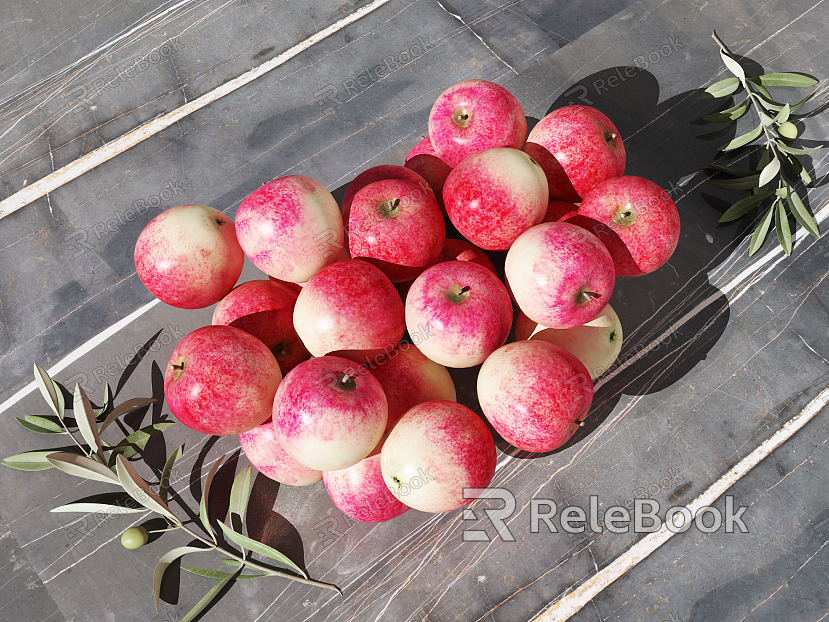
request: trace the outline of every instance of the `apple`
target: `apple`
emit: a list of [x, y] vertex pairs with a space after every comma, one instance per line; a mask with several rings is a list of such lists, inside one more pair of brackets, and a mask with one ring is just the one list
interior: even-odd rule
[[445, 512], [460, 508], [472, 501], [463, 497], [464, 488], [486, 488], [491, 482], [496, 468], [496, 449], [491, 433], [482, 420], [470, 408], [451, 401], [429, 401], [418, 405], [406, 412], [387, 438], [380, 455], [381, 469], [386, 485], [396, 497], [408, 506], [424, 512]]
[[418, 404], [427, 401], [440, 400], [457, 401], [455, 386], [451, 376], [445, 367], [429, 359], [414, 344], [402, 343], [393, 349], [373, 350], [349, 350], [339, 351], [333, 354], [351, 360], [360, 366], [353, 373], [361, 373], [361, 370], [368, 370], [377, 379], [384, 391], [388, 404], [388, 417], [384, 435], [370, 455], [379, 453], [388, 435], [406, 411]]
[[283, 376], [299, 363], [311, 356], [299, 338], [293, 324], [293, 309], [299, 294], [286, 284], [269, 280], [253, 280], [241, 284], [232, 290], [216, 307], [213, 314], [212, 324], [233, 326], [251, 334], [261, 340], [275, 356]]
[[368, 185], [386, 179], [396, 179], [410, 182], [415, 185], [424, 193], [430, 193], [434, 196], [434, 191], [419, 173], [403, 166], [395, 165], [379, 165], [370, 168], [359, 174], [348, 186], [343, 198], [342, 216], [345, 223], [349, 223], [351, 205], [357, 193]]
[[388, 406], [382, 387], [370, 372], [355, 374], [351, 360], [333, 356], [322, 356], [302, 362], [288, 374], [280, 385], [273, 402], [273, 425], [276, 437], [291, 457], [303, 466], [324, 472], [348, 468], [368, 456], [382, 437], [387, 421]]
[[428, 123], [430, 140], [438, 156], [449, 166], [453, 168], [470, 155], [494, 147], [510, 147], [519, 150], [523, 148], [527, 137], [526, 117], [518, 101], [506, 88], [486, 80], [474, 79], [457, 83], [447, 89], [437, 98], [431, 110]]
[[444, 240], [442, 249], [437, 261], [439, 263], [452, 260], [467, 261], [478, 264], [490, 270], [493, 274], [497, 274], [495, 267], [492, 261], [483, 250], [465, 240], [448, 238]]
[[548, 190], [546, 178], [542, 169], [532, 158], [522, 151], [510, 148], [492, 148], [471, 155], [455, 167], [447, 179], [443, 193], [448, 216], [455, 227], [467, 240], [485, 250], [507, 250], [519, 235], [529, 228], [542, 222], [548, 205]]
[[546, 452], [560, 447], [573, 435], [588, 412], [592, 402], [593, 386], [587, 369], [577, 357], [559, 346], [543, 341], [515, 341], [498, 349], [484, 362], [478, 374], [477, 387], [479, 402], [484, 414], [494, 428], [507, 442], [520, 449], [533, 452]]
[[594, 234], [570, 223], [554, 222], [541, 224], [528, 230], [517, 239], [506, 255], [505, 273], [519, 308], [532, 320], [547, 327], [566, 328], [582, 325], [597, 316], [608, 303], [615, 284], [615, 269], [610, 253]]
[[433, 190], [438, 203], [443, 213], [445, 213], [445, 208], [442, 197], [443, 187], [448, 176], [452, 169], [449, 165], [441, 160], [431, 143], [429, 136], [425, 136], [407, 155], [403, 166], [421, 175]]
[[381, 472], [380, 455], [376, 454], [366, 458], [354, 465], [342, 470], [324, 472], [323, 477], [326, 488], [334, 504], [348, 517], [361, 522], [372, 523], [387, 521], [406, 512], [409, 508], [394, 496], [386, 485]]
[[164, 374], [164, 395], [171, 412], [182, 424], [201, 433], [221, 436], [236, 435], [254, 428], [270, 417], [273, 400], [282, 376], [275, 358], [268, 348], [257, 338], [242, 330], [229, 326], [218, 325], [199, 328], [185, 336], [173, 351]]
[[524, 152], [531, 156], [541, 167], [544, 172], [548, 182], [549, 194], [550, 200], [555, 200], [571, 202], [579, 202], [581, 198], [573, 186], [564, 169], [555, 157], [544, 147], [536, 143], [531, 142], [527, 142], [524, 148]]
[[321, 269], [338, 260], [344, 247], [343, 220], [335, 199], [319, 182], [301, 175], [292, 175], [276, 179], [261, 186], [243, 200], [236, 213], [237, 233], [241, 246], [245, 253], [260, 270], [277, 279], [297, 283], [305, 282]]
[[308, 350], [313, 356], [320, 356], [336, 350], [359, 349], [392, 348], [399, 343], [405, 332], [405, 314], [403, 304], [394, 286], [380, 269], [364, 261], [354, 259], [335, 263], [322, 270], [309, 280], [298, 296], [294, 311], [293, 320], [297, 333]]
[[276, 437], [271, 417], [265, 422], [249, 431], [239, 434], [239, 440], [241, 448], [252, 465], [268, 478], [292, 486], [308, 486], [323, 479], [322, 472], [304, 467], [289, 456]]
[[417, 346], [427, 357], [442, 365], [459, 368], [470, 367], [482, 363], [491, 352], [505, 343], [511, 328], [513, 314], [511, 301], [505, 287], [498, 277], [483, 266], [467, 261], [449, 261], [434, 265], [422, 273], [411, 286], [406, 299], [405, 311], [406, 325], [411, 336], [420, 335], [422, 340]]
[[558, 345], [577, 357], [587, 368], [593, 381], [600, 376], [615, 362], [621, 350], [623, 338], [621, 324], [617, 315], [609, 303], [597, 317], [583, 325], [565, 329], [547, 328], [534, 322], [521, 312], [516, 322], [515, 333], [516, 340], [530, 339], [544, 341]]
[[620, 239], [625, 248], [607, 244], [615, 263], [617, 275], [631, 277], [651, 273], [667, 262], [678, 244], [680, 232], [680, 220], [676, 206], [666, 191], [654, 182], [635, 176], [621, 176], [601, 183], [588, 193], [579, 208], [578, 214], [602, 223], [607, 227], [593, 227], [594, 232], [602, 239]]
[[[604, 180], [622, 175], [625, 169], [626, 157], [624, 145], [617, 129], [606, 115], [592, 107], [580, 105], [570, 105], [553, 111], [540, 120], [528, 136], [528, 142], [539, 144], [550, 152], [563, 168], [580, 198]], [[578, 201], [571, 197], [561, 197], [567, 200]]]
[[205, 308], [221, 300], [235, 285], [241, 274], [244, 263], [244, 254], [238, 240], [233, 220], [215, 208], [199, 205], [181, 205], [164, 211], [148, 223], [139, 235], [134, 252], [136, 271], [141, 281], [156, 298], [171, 306], [187, 309]]
[[578, 206], [574, 203], [563, 201], [551, 200], [548, 204], [546, 213], [542, 222], [551, 222], [564, 221], [569, 217], [578, 213]]
[[413, 183], [397, 179], [386, 179], [369, 184], [356, 193], [352, 202], [349, 217], [349, 249], [351, 256], [367, 261], [377, 266], [395, 283], [413, 279], [428, 266], [434, 264], [440, 254], [445, 236], [445, 223], [439, 207], [432, 193], [423, 191]]

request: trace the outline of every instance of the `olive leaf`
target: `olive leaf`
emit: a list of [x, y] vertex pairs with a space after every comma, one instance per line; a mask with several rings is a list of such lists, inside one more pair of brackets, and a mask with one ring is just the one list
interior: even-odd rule
[[717, 82], [705, 89], [699, 97], [701, 99], [721, 98], [732, 94], [737, 91], [741, 84], [739, 79], [735, 77], [731, 77]]
[[181, 622], [190, 622], [210, 605], [225, 586], [236, 579], [242, 572], [243, 566], [240, 566], [237, 570], [224, 579], [217, 583], [182, 620]]
[[739, 119], [745, 114], [749, 107], [749, 100], [747, 99], [737, 105], [722, 111], [701, 117], [703, 120], [711, 122], [730, 122]]
[[774, 205], [768, 209], [752, 236], [749, 249], [749, 256], [750, 256], [757, 252], [764, 242], [767, 236], [770, 225], [775, 212]]
[[178, 559], [187, 554], [207, 551], [212, 549], [189, 546], [182, 546], [171, 550], [162, 556], [157, 563], [154, 570], [153, 585], [155, 607], [157, 614], [159, 611], [159, 604], [160, 590], [165, 572], [170, 565]]
[[707, 181], [714, 186], [726, 190], [750, 190], [758, 186], [758, 183], [760, 179], [760, 174], [755, 174], [750, 176], [727, 179], [717, 178], [709, 178]]
[[164, 422], [146, 426], [132, 433], [126, 437], [111, 449], [112, 453], [110, 457], [110, 465], [114, 464], [115, 456], [119, 454], [128, 459], [144, 449], [149, 440], [162, 432], [166, 429], [175, 424], [174, 422]]
[[172, 520], [174, 523], [179, 524], [179, 520], [168, 507], [138, 474], [134, 467], [121, 455], [116, 455], [116, 467], [117, 477], [125, 491], [140, 504], [147, 508]]
[[67, 434], [66, 430], [60, 425], [48, 418], [36, 415], [26, 415], [22, 418], [16, 417], [17, 422], [24, 428], [33, 432], [44, 434]]
[[85, 514], [99, 512], [110, 514], [144, 513], [150, 510], [144, 507], [134, 507], [102, 503], [84, 502], [75, 502], [56, 507], [49, 511], [53, 513], [65, 513], [76, 512]]
[[217, 522], [227, 537], [238, 545], [264, 556], [268, 557], [286, 565], [300, 573], [304, 578], [308, 578], [306, 573], [289, 558], [285, 555], [274, 549], [260, 542], [238, 533], [221, 521]]
[[251, 466], [246, 466], [235, 478], [231, 489], [229, 511], [231, 526], [236, 532], [241, 532], [244, 522], [245, 514], [249, 498], [251, 485]]
[[762, 187], [771, 182], [776, 177], [780, 170], [780, 162], [777, 158], [773, 158], [763, 169], [759, 177], [758, 185]]
[[782, 201], [778, 200], [776, 204], [775, 217], [775, 223], [778, 239], [786, 254], [791, 256], [792, 246], [792, 238], [787, 214], [783, 205]]
[[[187, 566], [182, 565], [181, 569], [196, 575], [216, 579], [224, 579], [233, 574], [225, 572], [211, 569]], [[237, 578], [237, 580], [241, 580], [250, 579], [269, 576], [264, 573], [249, 574], [240, 574]], [[233, 560], [236, 565], [238, 565], [239, 561]]]
[[180, 459], [183, 453], [183, 446], [180, 446], [170, 454], [162, 470], [159, 486], [159, 498], [166, 503], [168, 490], [169, 490], [171, 473], [175, 462]]
[[721, 151], [730, 151], [746, 145], [757, 139], [763, 131], [763, 125], [761, 125], [741, 136], [734, 139], [728, 143], [718, 148]]
[[767, 87], [798, 87], [803, 88], [812, 86], [818, 83], [818, 80], [804, 75], [792, 73], [772, 73], [750, 78], [750, 82]]
[[763, 192], [761, 193], [747, 197], [733, 204], [723, 215], [718, 222], [729, 222], [741, 217], [757, 206], [771, 194], [770, 192]]
[[40, 391], [44, 398], [58, 417], [62, 419], [64, 414], [65, 404], [63, 394], [61, 390], [42, 367], [35, 363], [34, 367], [35, 381]]
[[103, 415], [109, 407], [112, 399], [112, 392], [108, 381], [105, 385], [104, 394], [104, 400], [102, 405], [100, 409], [94, 411], [95, 416], [96, 418]]
[[8, 467], [25, 471], [33, 471], [44, 470], [53, 468], [53, 464], [48, 461], [47, 457], [55, 453], [55, 450], [47, 450], [45, 451], [33, 451], [17, 454], [3, 459], [3, 464]]
[[787, 197], [788, 204], [792, 213], [800, 224], [816, 239], [820, 237], [818, 226], [814, 218], [805, 206], [799, 196], [798, 193], [790, 190]]
[[208, 509], [208, 499], [210, 489], [214, 476], [227, 454], [224, 454], [214, 463], [207, 474], [203, 488], [202, 497], [200, 502], [199, 515], [203, 526], [215, 543], [216, 538], [210, 523]]
[[156, 402], [155, 398], [132, 398], [134, 399], [127, 400], [116, 407], [107, 417], [101, 425], [100, 430], [101, 434], [119, 417], [133, 410]]
[[80, 433], [84, 439], [94, 452], [100, 454], [101, 450], [101, 445], [99, 432], [91, 404], [86, 393], [80, 384], [76, 384], [73, 405], [73, 410]]
[[723, 61], [728, 70], [736, 76], [743, 85], [746, 81], [746, 75], [743, 69], [739, 63], [729, 55], [725, 53], [725, 51], [721, 50], [720, 54]]
[[47, 460], [56, 468], [71, 475], [103, 482], [111, 484], [119, 484], [119, 478], [109, 468], [97, 461], [86, 456], [64, 452], [54, 452], [47, 455]]

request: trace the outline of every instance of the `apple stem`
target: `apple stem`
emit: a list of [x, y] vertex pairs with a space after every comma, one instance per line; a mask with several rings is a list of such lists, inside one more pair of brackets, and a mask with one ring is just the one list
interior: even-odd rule
[[225, 225], [225, 221], [217, 217], [215, 221], [218, 226], [221, 226]]
[[595, 298], [601, 298], [601, 294], [593, 292], [587, 291], [586, 292], [582, 292], [582, 295], [586, 298], [588, 302], [592, 301]]
[[173, 369], [184, 371], [184, 365], [183, 361], [182, 363], [178, 365], [174, 364], [172, 366]]
[[461, 295], [469, 291], [472, 288], [469, 286], [465, 286], [459, 290], [458, 295]]

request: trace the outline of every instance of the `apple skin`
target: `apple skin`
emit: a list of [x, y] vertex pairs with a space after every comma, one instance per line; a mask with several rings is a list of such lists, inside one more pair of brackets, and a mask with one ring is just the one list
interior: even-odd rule
[[239, 440], [241, 448], [252, 465], [268, 478], [292, 486], [307, 486], [323, 480], [322, 472], [303, 466], [290, 457], [276, 438], [271, 417], [253, 430], [239, 434]]
[[527, 142], [524, 148], [525, 153], [531, 156], [542, 168], [548, 181], [549, 195], [550, 200], [554, 200], [572, 202], [579, 202], [581, 198], [573, 186], [564, 169], [555, 157], [544, 147], [536, 143], [531, 142]]
[[323, 477], [326, 488], [335, 506], [350, 518], [364, 523], [376, 523], [390, 520], [406, 512], [409, 508], [396, 498], [386, 485], [381, 472], [380, 455], [376, 454], [366, 458], [354, 465], [342, 470], [324, 472]]
[[452, 223], [467, 240], [485, 250], [496, 251], [508, 250], [519, 235], [529, 228], [542, 222], [548, 205], [548, 191], [546, 178], [542, 169], [532, 158], [520, 150], [508, 148], [493, 148], [471, 155], [454, 168], [447, 179], [443, 193], [448, 215]]
[[558, 448], [570, 439], [589, 410], [592, 401], [593, 387], [588, 371], [578, 358], [559, 346], [543, 341], [514, 341], [495, 351], [485, 362], [479, 372], [477, 383], [479, 402], [484, 414], [494, 428], [507, 442], [520, 449], [533, 452], [546, 452]]
[[351, 205], [356, 194], [368, 185], [386, 179], [396, 179], [410, 182], [417, 186], [421, 191], [430, 193], [434, 195], [434, 191], [423, 177], [415, 171], [400, 165], [378, 165], [365, 170], [355, 177], [347, 188], [343, 198], [342, 214], [344, 223], [349, 223]]
[[503, 283], [485, 267], [466, 261], [449, 261], [433, 265], [417, 278], [408, 292], [405, 309], [406, 325], [411, 336], [420, 335], [422, 341], [417, 345], [427, 357], [442, 365], [458, 368], [470, 367], [482, 363], [490, 353], [505, 343], [510, 331], [513, 317], [512, 303]]
[[442, 197], [444, 184], [452, 168], [440, 159], [432, 144], [429, 136], [425, 136], [409, 153], [405, 158], [404, 166], [422, 176], [433, 190], [439, 206], [445, 215], [445, 208]]
[[529, 134], [528, 141], [538, 144], [547, 149], [561, 165], [571, 182], [577, 194], [582, 198], [594, 187], [606, 179], [623, 175], [626, 162], [626, 152], [618, 131], [608, 117], [598, 110], [588, 106], [574, 105], [557, 109], [542, 118]]
[[505, 273], [518, 306], [533, 321], [551, 328], [570, 328], [584, 324], [598, 315], [609, 301], [615, 282], [614, 264], [609, 252], [596, 236], [582, 228], [569, 223], [554, 222], [541, 224], [523, 233], [506, 254]]
[[274, 354], [283, 376], [299, 363], [310, 358], [310, 354], [300, 340], [293, 325], [293, 310], [299, 294], [286, 284], [270, 280], [253, 280], [241, 284], [232, 290], [214, 309], [212, 324], [233, 326], [251, 334], [259, 339]]
[[[388, 408], [386, 397], [380, 384], [370, 372], [351, 375], [347, 373], [355, 367], [350, 360], [333, 356], [321, 356], [301, 363], [285, 377], [273, 401], [273, 425], [276, 437], [289, 455], [303, 466], [324, 472], [348, 468], [368, 456], [380, 440], [386, 427]], [[337, 384], [344, 375], [348, 375], [348, 385]]]
[[[184, 337], [174, 350], [165, 371], [164, 380], [165, 399], [173, 415], [184, 425], [204, 434], [225, 436], [236, 435], [254, 428], [268, 419], [275, 394], [282, 378], [279, 367], [272, 353], [260, 340], [244, 331], [230, 326], [207, 326], [195, 330]], [[183, 370], [173, 367], [183, 365]]]
[[428, 123], [430, 140], [437, 154], [447, 165], [454, 168], [469, 155], [494, 147], [510, 147], [519, 150], [523, 148], [527, 137], [526, 117], [518, 101], [507, 89], [493, 82], [475, 79], [459, 82], [448, 88], [437, 98], [431, 110]]
[[[401, 282], [415, 278], [427, 267], [434, 264], [440, 254], [445, 236], [444, 218], [432, 193], [423, 191], [413, 183], [397, 179], [388, 179], [375, 182], [364, 187], [353, 197], [349, 217], [349, 251], [352, 257], [365, 260], [381, 269], [392, 282]], [[398, 201], [396, 208], [388, 203]]]
[[558, 345], [577, 357], [589, 371], [592, 381], [602, 375], [617, 359], [621, 350], [623, 337], [621, 324], [615, 311], [608, 303], [597, 317], [583, 325], [567, 329], [559, 329], [547, 328], [529, 320], [523, 313], [519, 313], [515, 329], [516, 340], [523, 340], [527, 339], [544, 341]]
[[294, 307], [293, 323], [299, 336], [307, 349], [313, 356], [321, 356], [336, 350], [359, 349], [392, 348], [398, 344], [405, 332], [405, 313], [403, 304], [393, 284], [380, 269], [364, 261], [354, 259], [334, 263], [316, 274], [303, 288]]
[[575, 215], [578, 211], [578, 206], [571, 202], [551, 200], [548, 204], [546, 213], [543, 222], [556, 222], [565, 220], [570, 216]]
[[240, 277], [244, 263], [244, 254], [238, 240], [233, 220], [215, 208], [199, 205], [181, 205], [164, 211], [148, 223], [139, 235], [134, 252], [136, 271], [141, 281], [156, 298], [171, 306], [187, 309], [205, 308], [221, 300], [233, 287]]
[[[666, 191], [652, 181], [637, 176], [621, 176], [601, 183], [588, 193], [579, 208], [579, 215], [599, 221], [609, 227], [608, 237], [619, 237], [626, 250], [615, 248], [612, 244], [607, 245], [614, 260], [617, 275], [631, 277], [651, 273], [666, 263], [670, 258], [678, 244], [680, 233], [680, 219], [676, 206]], [[603, 239], [601, 230], [596, 233]]]
[[237, 233], [241, 246], [245, 253], [260, 270], [277, 279], [297, 283], [305, 282], [321, 269], [338, 260], [344, 245], [343, 220], [336, 201], [329, 191], [317, 181], [301, 175], [292, 175], [276, 179], [261, 186], [243, 200], [236, 213]]
[[482, 420], [466, 406], [450, 401], [429, 401], [418, 405], [407, 411], [390, 434], [380, 454], [381, 468], [386, 485], [396, 497], [410, 507], [425, 512], [446, 512], [468, 505], [473, 499], [463, 499], [463, 488], [485, 488], [491, 483], [496, 467], [496, 449], [492, 435]]
[[456, 389], [451, 376], [445, 367], [429, 359], [414, 344], [402, 343], [394, 349], [376, 350], [347, 350], [331, 353], [357, 363], [356, 373], [366, 370], [370, 371], [383, 388], [388, 404], [388, 418], [383, 437], [378, 443], [371, 455], [379, 454], [388, 435], [407, 410], [423, 402], [438, 400], [457, 401]]

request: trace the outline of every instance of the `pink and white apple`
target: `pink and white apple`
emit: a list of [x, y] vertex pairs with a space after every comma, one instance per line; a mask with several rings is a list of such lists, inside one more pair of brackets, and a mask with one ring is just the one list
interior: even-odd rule
[[364, 261], [354, 259], [335, 263], [322, 270], [309, 281], [299, 295], [294, 310], [293, 320], [297, 333], [312, 356], [321, 356], [337, 350], [392, 348], [398, 344], [405, 332], [405, 313], [403, 304], [395, 287], [380, 269]]
[[299, 363], [311, 356], [299, 338], [293, 324], [293, 310], [298, 296], [297, 292], [284, 283], [268, 280], [253, 280], [241, 284], [232, 290], [216, 307], [213, 314], [212, 324], [233, 326], [251, 334], [263, 342], [274, 355], [283, 376]]
[[364, 187], [353, 198], [349, 217], [349, 250], [352, 257], [365, 260], [381, 269], [392, 282], [401, 282], [413, 279], [427, 267], [434, 264], [440, 254], [445, 236], [444, 218], [432, 193], [423, 191], [413, 183], [397, 179], [388, 179], [375, 182]]
[[450, 174], [444, 187], [444, 200], [450, 221], [467, 240], [485, 250], [507, 250], [519, 235], [529, 228], [542, 222], [548, 205], [548, 191], [546, 178], [542, 169], [532, 158], [522, 151], [509, 148], [493, 148], [473, 154], [456, 166]]
[[434, 195], [434, 191], [423, 177], [417, 172], [403, 166], [395, 165], [378, 165], [361, 172], [348, 186], [343, 198], [342, 214], [344, 223], [349, 223], [351, 206], [354, 198], [358, 192], [370, 184], [387, 179], [396, 179], [412, 183], [425, 193], [430, 193]]
[[[613, 257], [617, 275], [631, 277], [651, 273], [666, 263], [678, 245], [680, 233], [680, 219], [676, 206], [666, 191], [652, 181], [637, 176], [621, 176], [601, 183], [589, 192], [580, 206], [578, 214], [600, 222], [610, 228], [611, 232], [620, 238], [625, 248], [621, 249], [608, 244], [608, 249]], [[603, 236], [601, 230], [597, 234]]]
[[276, 437], [291, 457], [304, 466], [324, 472], [348, 468], [368, 456], [381, 439], [387, 423], [388, 405], [382, 387], [370, 372], [355, 374], [353, 361], [339, 357], [321, 356], [301, 363], [286, 376], [276, 393], [273, 403], [273, 424]]
[[490, 81], [475, 79], [457, 83], [445, 90], [434, 103], [429, 116], [429, 137], [438, 156], [448, 165], [454, 168], [469, 155], [495, 147], [510, 147], [519, 150], [523, 148], [527, 137], [526, 117], [517, 99], [504, 87]]
[[425, 512], [447, 512], [471, 503], [472, 498], [464, 498], [464, 488], [485, 488], [491, 483], [496, 467], [496, 449], [491, 433], [482, 420], [470, 408], [451, 401], [428, 401], [420, 404], [407, 411], [389, 435], [380, 454], [381, 470], [387, 487], [400, 501], [413, 508]]
[[593, 381], [605, 372], [616, 360], [621, 350], [623, 337], [621, 324], [617, 314], [608, 303], [597, 317], [583, 325], [567, 329], [548, 328], [534, 322], [521, 312], [516, 322], [515, 333], [516, 340], [530, 339], [544, 341], [558, 345], [577, 357], [586, 366]]
[[[561, 165], [578, 195], [582, 198], [594, 187], [603, 181], [623, 174], [626, 162], [626, 154], [623, 142], [617, 129], [606, 115], [591, 106], [573, 105], [554, 110], [540, 120], [528, 136], [528, 142], [536, 143], [548, 150]], [[578, 201], [571, 197], [562, 197], [566, 200]]]
[[444, 215], [445, 209], [442, 196], [444, 184], [452, 168], [440, 159], [431, 143], [431, 139], [426, 135], [408, 154], [404, 162], [404, 166], [422, 176], [433, 190], [437, 201]]
[[552, 222], [541, 224], [528, 230], [517, 239], [506, 255], [505, 273], [519, 308], [532, 320], [547, 327], [566, 328], [582, 325], [597, 316], [608, 303], [615, 284], [615, 273], [613, 261], [608, 251], [595, 235], [571, 223]]
[[417, 278], [408, 292], [405, 309], [406, 324], [410, 335], [423, 353], [430, 359], [442, 365], [459, 368], [470, 367], [482, 363], [490, 353], [506, 342], [512, 323], [512, 303], [503, 283], [488, 269], [475, 263], [463, 261], [449, 261], [432, 266]]
[[203, 434], [218, 435], [236, 435], [255, 428], [270, 417], [273, 400], [282, 377], [279, 367], [272, 353], [259, 339], [240, 329], [228, 326], [207, 326], [195, 330], [184, 337], [174, 350], [165, 371], [164, 380], [165, 399], [173, 415], [184, 425]]
[[349, 518], [366, 523], [377, 523], [392, 519], [406, 512], [410, 508], [394, 496], [386, 485], [381, 472], [380, 455], [376, 454], [366, 458], [354, 465], [342, 470], [324, 472], [323, 477], [326, 488], [334, 504]]
[[237, 210], [236, 217], [239, 242], [245, 253], [260, 270], [277, 279], [297, 283], [305, 282], [321, 269], [338, 260], [344, 245], [343, 220], [336, 201], [329, 191], [317, 181], [301, 175], [292, 175], [276, 179], [263, 185], [245, 198]]
[[252, 465], [268, 478], [292, 486], [306, 486], [321, 481], [323, 477], [322, 472], [314, 469], [310, 469], [296, 462], [285, 450], [276, 438], [271, 417], [267, 421], [247, 432], [239, 434], [239, 440], [241, 448]]
[[587, 369], [577, 357], [559, 346], [543, 341], [514, 341], [495, 351], [483, 364], [478, 374], [477, 387], [479, 402], [484, 414], [494, 428], [507, 442], [520, 449], [533, 452], [547, 452], [559, 447], [569, 440], [587, 414], [592, 403], [593, 385]]
[[136, 271], [141, 281], [156, 298], [171, 306], [187, 309], [205, 308], [221, 300], [235, 285], [241, 274], [244, 263], [244, 254], [238, 240], [233, 220], [215, 208], [199, 205], [182, 205], [165, 210], [148, 223], [139, 235], [134, 251]]
[[542, 168], [548, 181], [549, 195], [550, 200], [573, 202], [579, 202], [581, 198], [573, 186], [564, 169], [555, 157], [545, 147], [533, 142], [527, 142], [524, 148], [525, 153], [531, 156]]

